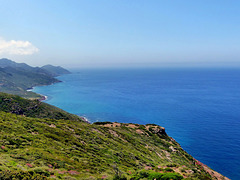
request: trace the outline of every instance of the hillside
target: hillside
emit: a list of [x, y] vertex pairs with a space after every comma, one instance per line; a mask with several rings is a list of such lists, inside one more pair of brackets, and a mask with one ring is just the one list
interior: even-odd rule
[[25, 91], [33, 86], [44, 85], [59, 82], [57, 79], [44, 75], [36, 73], [30, 71], [26, 71], [21, 69], [16, 69], [11, 67], [7, 67], [5, 68], [1, 68], [0, 71], [0, 92], [4, 92], [12, 94], [16, 94], [25, 97], [38, 97], [38, 98], [42, 97], [32, 92]]
[[38, 100], [31, 100], [25, 99], [15, 95], [12, 95], [4, 93], [0, 93], [0, 111], [2, 111], [12, 113], [29, 117], [45, 118], [54, 119], [60, 119], [71, 120], [82, 121], [82, 119], [76, 115], [71, 114], [61, 109], [43, 102], [41, 102]]
[[[0, 108], [6, 112], [0, 111], [0, 179], [47, 179], [51, 178], [58, 179], [130, 179], [134, 180], [141, 179], [197, 179], [216, 179], [215, 176], [219, 179], [223, 178], [221, 175], [213, 171], [195, 159], [182, 149], [180, 145], [166, 134], [165, 129], [157, 125], [152, 124], [146, 125], [117, 123], [101, 122], [93, 124], [89, 124], [81, 121], [62, 119], [52, 119], [55, 115], [55, 111], [50, 108], [44, 108], [39, 111], [32, 111], [32, 107], [36, 105], [41, 106], [36, 101], [25, 100], [19, 97], [3, 94], [2, 95]], [[50, 118], [40, 118], [42, 114], [46, 114]], [[47, 104], [41, 103], [43, 107]]]
[[146, 125], [110, 123], [103, 125], [90, 124], [68, 120], [56, 120], [33, 118], [29, 118], [8, 113], [0, 112], [0, 128], [1, 132], [0, 137], [1, 146], [0, 155], [0, 177], [3, 179], [11, 179], [15, 176], [19, 179], [28, 176], [42, 176], [38, 179], [48, 178], [51, 177], [59, 179], [72, 177], [76, 179], [112, 179], [117, 176], [135, 179], [142, 179], [145, 177], [155, 176], [172, 177], [172, 179], [182, 179], [182, 177], [193, 179], [212, 179], [210, 175], [206, 172], [201, 164], [184, 151], [176, 141], [166, 135], [164, 129], [155, 125]]
[[58, 76], [64, 74], [69, 74], [71, 73], [67, 70], [59, 66], [47, 65], [43, 66], [41, 68], [51, 73], [53, 77], [54, 76]]
[[[13, 61], [6, 59], [0, 59], [0, 92], [4, 92], [6, 93], [19, 95], [23, 97], [30, 98], [41, 98], [41, 96], [33, 92], [30, 92], [26, 90], [30, 89], [35, 86], [48, 85], [53, 84], [51, 83], [61, 82], [54, 77], [61, 74], [60, 70], [58, 74], [52, 72], [52, 71], [42, 68], [36, 67], [32, 67], [24, 63], [17, 63]], [[54, 68], [58, 69], [62, 69], [64, 68], [56, 67]]]

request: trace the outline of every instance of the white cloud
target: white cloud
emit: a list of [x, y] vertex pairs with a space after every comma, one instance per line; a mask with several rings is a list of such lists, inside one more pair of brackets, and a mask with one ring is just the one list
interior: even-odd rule
[[7, 41], [0, 37], [0, 55], [30, 55], [35, 53], [39, 51], [39, 49], [37, 48], [28, 41], [19, 41], [13, 40]]

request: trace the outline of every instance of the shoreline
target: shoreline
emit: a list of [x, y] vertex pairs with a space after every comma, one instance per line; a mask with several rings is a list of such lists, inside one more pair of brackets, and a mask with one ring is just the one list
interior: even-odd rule
[[[26, 90], [26, 91], [31, 92], [33, 92], [41, 96], [42, 97], [37, 99], [41, 102], [48, 100], [48, 96], [38, 93], [33, 91], [35, 87], [37, 87], [39, 86], [36, 86], [32, 87]], [[89, 124], [92, 124], [86, 117], [77, 115], [78, 114], [74, 114], [76, 115], [80, 118], [85, 122]], [[40, 85], [43, 86], [47, 86], [55, 84], [56, 83], [51, 83], [53, 84], [45, 85]], [[63, 82], [61, 81], [59, 82], [55, 82], [58, 83]], [[45, 102], [45, 103], [49, 104], [46, 102]]]
[[[197, 160], [196, 159], [197, 164], [198, 162], [200, 166], [201, 165], [205, 170], [209, 172], [209, 174], [213, 175], [214, 177], [218, 176], [217, 177], [223, 176], [228, 179], [227, 177], [221, 174], [216, 171], [213, 170], [206, 165]], [[41, 97], [40, 99], [39, 97], [39, 101], [43, 101], [48, 100], [48, 96], [46, 96], [42, 94], [36, 93], [42, 96]], [[83, 120], [85, 122], [89, 124], [94, 124], [90, 122], [86, 117], [77, 115], [77, 116]], [[29, 91], [35, 92], [32, 90], [34, 90], [34, 86], [33, 88], [26, 90]], [[45, 85], [41, 85], [44, 86], [48, 86], [56, 83], [51, 83], [53, 84]], [[48, 104], [47, 101], [46, 103]], [[36, 85], [35, 87], [37, 87]]]
[[42, 101], [48, 100], [48, 96], [47, 96], [40, 94], [38, 95], [42, 95], [40, 96], [42, 97], [37, 100]]
[[36, 98], [40, 101], [45, 101], [49, 99], [48, 96], [38, 93], [33, 91], [35, 87], [48, 86], [58, 83], [61, 83], [62, 81], [56, 78], [59, 76], [61, 75], [59, 75], [54, 78], [57, 79], [57, 82], [53, 82], [49, 84], [39, 85], [28, 88], [27, 89], [26, 91], [29, 92], [37, 93], [36, 94], [41, 96], [41, 98]]
[[32, 91], [34, 90], [34, 87], [28, 89], [25, 91], [32, 92], [33, 92], [41, 96], [42, 97], [38, 98], [39, 101], [43, 101], [48, 100], [48, 96]]
[[92, 124], [87, 118], [83, 116], [79, 116], [83, 121], [89, 124]]

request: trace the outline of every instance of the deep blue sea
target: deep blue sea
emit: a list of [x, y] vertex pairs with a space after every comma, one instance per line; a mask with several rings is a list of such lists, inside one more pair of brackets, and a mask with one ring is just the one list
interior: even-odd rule
[[177, 69], [86, 69], [72, 70], [72, 74], [61, 76], [57, 78], [64, 82], [46, 86], [33, 88], [35, 92], [48, 96], [47, 103], [54, 105], [72, 113], [88, 118], [91, 122], [100, 121], [126, 122], [146, 124], [149, 123], [154, 123], [164, 127], [169, 135], [178, 141], [185, 150], [197, 159], [213, 169], [234, 180], [240, 180], [240, 69], [186, 69], [181, 68]]

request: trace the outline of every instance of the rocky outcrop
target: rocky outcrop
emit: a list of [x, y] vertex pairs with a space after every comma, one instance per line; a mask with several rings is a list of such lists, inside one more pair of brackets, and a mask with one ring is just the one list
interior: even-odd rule
[[167, 132], [166, 134], [165, 128], [157, 125], [147, 125], [145, 126], [147, 130], [154, 134], [156, 134], [161, 137], [167, 137]]

